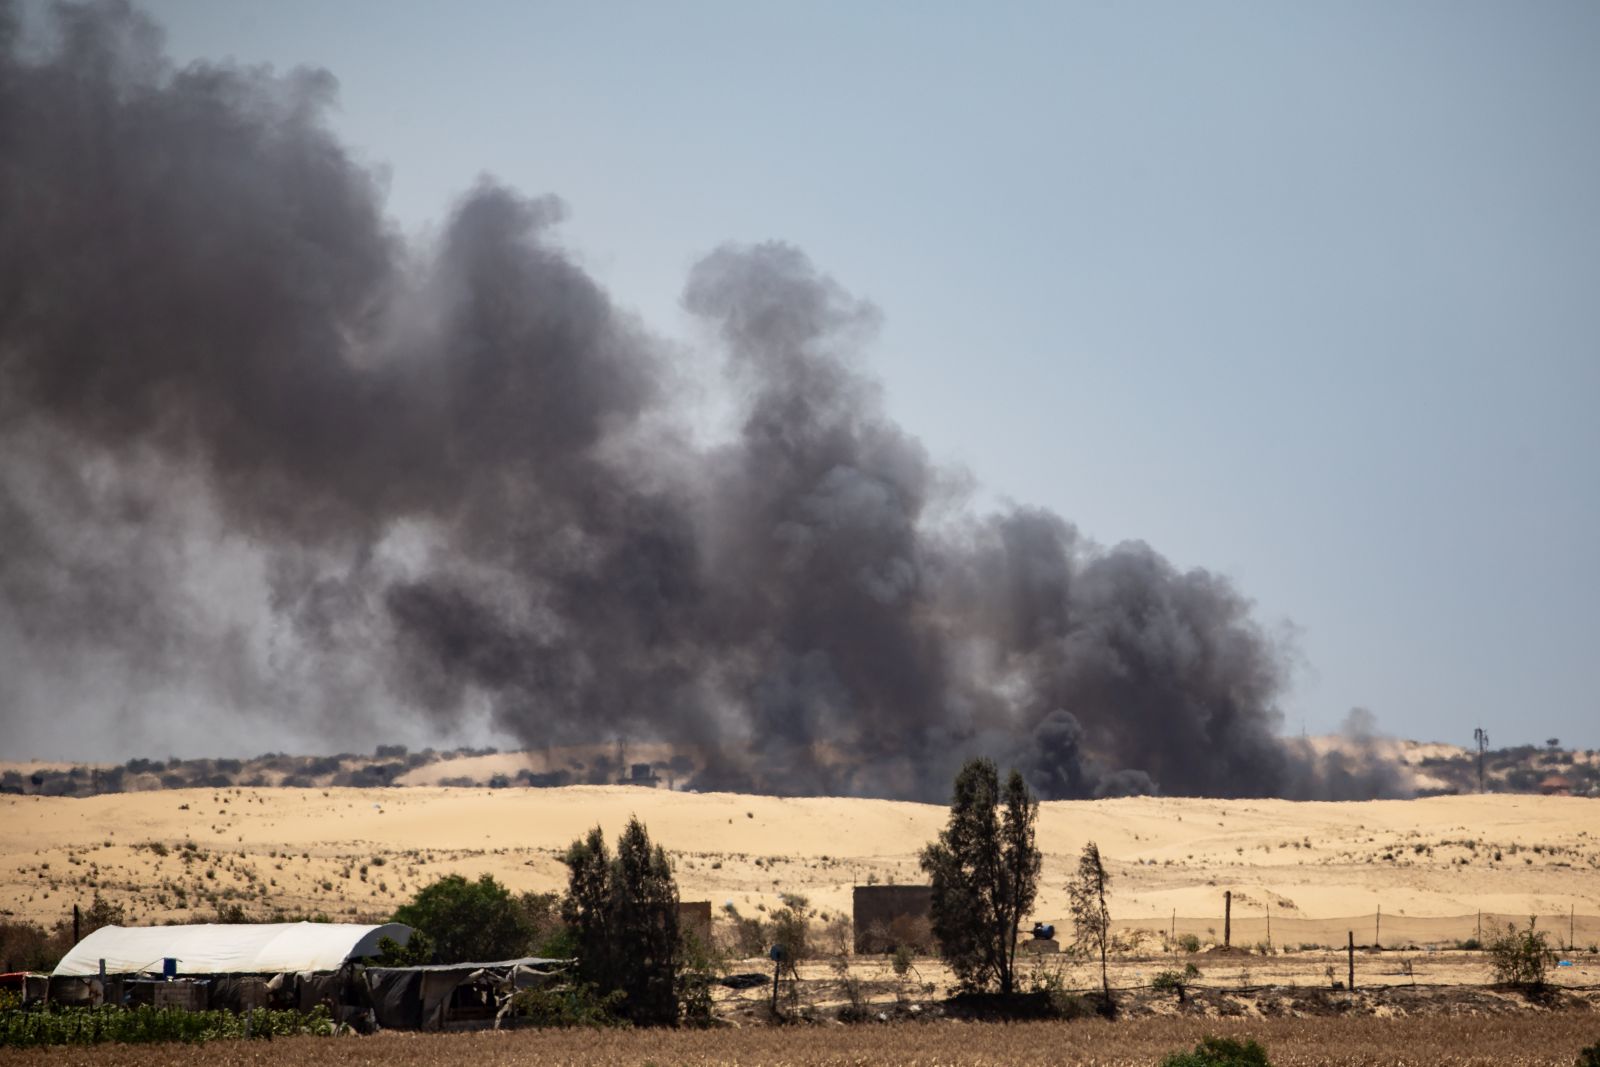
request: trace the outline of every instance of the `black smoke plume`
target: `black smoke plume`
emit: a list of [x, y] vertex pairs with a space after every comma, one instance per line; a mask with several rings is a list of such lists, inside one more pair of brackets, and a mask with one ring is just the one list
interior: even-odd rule
[[1048, 798], [1138, 793], [1344, 797], [1400, 788], [1384, 776], [1324, 764], [1277, 739], [1285, 656], [1225, 578], [1174, 567], [1142, 543], [1100, 549], [1047, 511], [975, 515], [953, 479], [883, 412], [876, 385], [855, 367], [878, 316], [785, 244], [718, 248], [691, 270], [683, 301], [723, 353], [737, 429], [708, 445], [685, 429], [679, 366], [551, 238], [564, 208], [485, 181], [464, 196], [433, 240], [406, 241], [383, 215], [381, 184], [343, 149], [324, 119], [337, 87], [327, 72], [169, 63], [156, 27], [121, 2], [54, 7], [48, 44], [24, 45], [15, 8], [0, 9], [0, 730], [16, 739], [58, 714], [118, 740], [227, 734], [230, 721], [344, 740], [421, 713], [443, 733], [476, 714], [533, 747], [624, 738], [667, 742], [697, 756], [700, 787], [940, 798], [961, 759], [982, 752], [1018, 763]]

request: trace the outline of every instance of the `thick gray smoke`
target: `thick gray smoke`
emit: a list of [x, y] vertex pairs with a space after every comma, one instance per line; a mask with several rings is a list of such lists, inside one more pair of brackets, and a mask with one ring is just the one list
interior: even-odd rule
[[854, 364], [878, 317], [788, 246], [722, 247], [692, 269], [683, 300], [724, 355], [738, 431], [717, 445], [696, 445], [681, 423], [672, 357], [550, 240], [563, 206], [482, 182], [427, 245], [402, 240], [383, 216], [381, 187], [328, 132], [332, 77], [205, 64], [173, 69], [151, 24], [118, 2], [56, 8], [52, 44], [25, 50], [14, 11], [0, 3], [0, 731], [85, 705], [112, 735], [139, 738], [175, 706], [206, 734], [236, 719], [348, 737], [420, 713], [443, 729], [478, 714], [532, 746], [626, 738], [668, 742], [698, 756], [701, 787], [941, 798], [960, 760], [980, 752], [1018, 763], [1047, 798], [1136, 793], [1350, 797], [1395, 790], [1395, 780], [1347, 763], [1333, 769], [1277, 739], [1285, 658], [1227, 580], [1178, 570], [1142, 543], [1100, 549], [1046, 511], [974, 515], [958, 487], [882, 409], [875, 385]]

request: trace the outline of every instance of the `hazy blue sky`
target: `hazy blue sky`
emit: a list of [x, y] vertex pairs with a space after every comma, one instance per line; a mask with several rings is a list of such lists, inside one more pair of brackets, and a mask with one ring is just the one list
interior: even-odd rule
[[723, 240], [787, 239], [884, 311], [885, 329], [869, 356], [894, 412], [941, 461], [967, 468], [992, 496], [1051, 506], [1100, 542], [1142, 538], [1180, 564], [1221, 570], [1257, 600], [1262, 620], [1296, 624], [1305, 663], [1285, 704], [1290, 732], [1331, 730], [1353, 704], [1369, 706], [1390, 732], [1467, 743], [1479, 723], [1501, 744], [1537, 739], [1600, 746], [1600, 417], [1600, 3], [1075, 3], [1016, 5], [692, 3], [598, 4], [154, 0], [175, 57], [329, 67], [342, 84], [338, 128], [363, 159], [390, 170], [390, 211], [407, 230], [435, 224], [480, 172], [569, 202], [566, 238], [590, 269], [662, 334], [686, 334], [677, 299], [689, 264]]

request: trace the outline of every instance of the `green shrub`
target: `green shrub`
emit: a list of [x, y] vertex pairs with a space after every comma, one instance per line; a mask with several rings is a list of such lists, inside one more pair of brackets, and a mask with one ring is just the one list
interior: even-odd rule
[[1186, 1000], [1187, 988], [1192, 981], [1200, 976], [1200, 970], [1192, 963], [1186, 963], [1182, 971], [1174, 970], [1164, 970], [1156, 974], [1151, 981], [1151, 988], [1158, 992], [1174, 992], [1179, 1001]]
[[513, 1007], [519, 1017], [534, 1026], [562, 1028], [587, 1027], [592, 1028], [631, 1026], [621, 1012], [626, 995], [621, 989], [600, 995], [592, 984], [563, 983], [519, 992], [513, 998]]
[[769, 926], [758, 917], [747, 917], [741, 914], [732, 903], [728, 901], [723, 908], [724, 913], [731, 926], [731, 942], [734, 952], [741, 958], [765, 957], [771, 942]]
[[842, 1022], [866, 1022], [872, 1015], [865, 985], [860, 979], [850, 975], [847, 965], [842, 960], [834, 966], [846, 1003], [838, 1009], [837, 1017]]
[[1503, 933], [1489, 940], [1487, 949], [1498, 983], [1532, 989], [1541, 989], [1545, 985], [1547, 968], [1555, 961], [1555, 954], [1548, 942], [1548, 934], [1536, 930], [1532, 918], [1524, 931], [1508, 925]]
[[1191, 954], [1200, 952], [1201, 942], [1199, 937], [1192, 933], [1187, 933], [1178, 937], [1176, 942], [1179, 948], [1183, 951]]
[[783, 907], [773, 911], [770, 917], [770, 931], [772, 942], [783, 947], [786, 959], [791, 965], [796, 965], [810, 958], [813, 953], [810, 942], [808, 916], [811, 909], [807, 898], [799, 894], [783, 893], [781, 897]]
[[680, 960], [679, 987], [680, 1021], [682, 1025], [693, 1027], [708, 1027], [714, 1023], [713, 1000], [713, 988], [717, 979], [728, 972], [727, 957], [712, 943], [706, 943], [690, 928], [680, 928]]
[[1600, 1067], [1600, 1042], [1580, 1050], [1574, 1067]]
[[1207, 1036], [1190, 1052], [1176, 1052], [1168, 1055], [1162, 1062], [1161, 1067], [1271, 1067], [1266, 1052], [1257, 1042], [1248, 1039], [1242, 1042], [1232, 1039]]

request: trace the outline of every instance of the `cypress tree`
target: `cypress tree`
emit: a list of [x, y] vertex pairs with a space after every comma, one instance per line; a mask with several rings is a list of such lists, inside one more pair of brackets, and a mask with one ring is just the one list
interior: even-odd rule
[[633, 817], [619, 838], [614, 858], [608, 851], [599, 826], [569, 848], [564, 860], [569, 869], [569, 888], [563, 903], [563, 918], [574, 931], [578, 949], [578, 978], [601, 995], [622, 994], [620, 1006], [625, 1017], [639, 1025], [675, 1025], [679, 1011], [678, 982], [680, 969], [677, 888], [665, 850], [651, 844], [645, 827]]
[[[954, 785], [948, 824], [937, 841], [924, 848], [920, 861], [932, 884], [931, 923], [943, 957], [965, 990], [997, 989], [1005, 995], [1014, 992], [1018, 926], [1034, 903], [1041, 860], [1034, 838], [1038, 805], [1018, 771], [1010, 772], [1002, 799], [996, 765], [989, 759], [974, 759], [961, 768]], [[1003, 798], [1004, 815], [998, 813]]]

